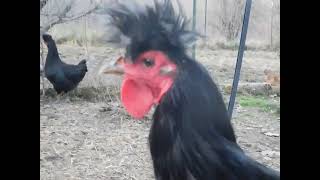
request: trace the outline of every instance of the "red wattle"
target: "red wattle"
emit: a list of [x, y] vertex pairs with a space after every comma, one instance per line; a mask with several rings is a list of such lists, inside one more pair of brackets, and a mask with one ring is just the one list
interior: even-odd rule
[[152, 91], [147, 85], [142, 82], [138, 82], [126, 77], [125, 77], [122, 84], [121, 93], [121, 99], [122, 103], [129, 114], [135, 118], [140, 119], [150, 110], [154, 102], [154, 98], [152, 92]]

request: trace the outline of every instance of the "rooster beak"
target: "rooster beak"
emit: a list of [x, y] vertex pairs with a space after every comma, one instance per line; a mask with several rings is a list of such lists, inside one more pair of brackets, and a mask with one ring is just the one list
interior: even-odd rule
[[103, 74], [108, 74], [119, 75], [123, 75], [124, 73], [123, 65], [124, 63], [124, 59], [125, 58], [121, 57], [119, 58], [118, 58], [116, 62], [113, 65], [105, 67], [102, 71]]

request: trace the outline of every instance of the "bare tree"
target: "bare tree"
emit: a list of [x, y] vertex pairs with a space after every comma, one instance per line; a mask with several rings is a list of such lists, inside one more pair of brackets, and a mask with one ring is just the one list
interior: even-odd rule
[[216, 26], [218, 30], [228, 41], [233, 40], [237, 38], [241, 30], [242, 24], [244, 5], [244, 0], [220, 0], [220, 10], [218, 14], [218, 22], [217, 26]]
[[76, 11], [72, 8], [77, 5], [75, 0], [40, 0], [40, 23], [41, 25], [40, 30], [40, 34], [42, 34], [46, 32], [55, 25], [64, 23], [76, 20], [81, 18], [93, 12], [99, 8], [98, 4], [92, 0], [90, 0], [89, 5], [87, 8], [83, 9], [79, 12], [74, 12]]

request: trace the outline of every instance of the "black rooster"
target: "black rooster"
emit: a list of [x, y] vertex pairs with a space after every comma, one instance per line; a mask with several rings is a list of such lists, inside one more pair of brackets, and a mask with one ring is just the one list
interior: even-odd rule
[[84, 60], [80, 61], [78, 65], [72, 65], [64, 63], [60, 58], [58, 52], [55, 41], [54, 41], [50, 35], [44, 33], [43, 38], [43, 39], [48, 49], [48, 52], [46, 60], [44, 69], [45, 73], [45, 75], [49, 81], [50, 81], [54, 88], [57, 93], [57, 94], [61, 94], [66, 93], [76, 88], [77, 86], [84, 77], [87, 71], [87, 69], [86, 60]]
[[149, 137], [149, 141], [156, 180], [277, 180], [281, 178], [279, 173], [259, 163], [246, 155], [236, 142], [234, 132], [221, 94], [209, 74], [204, 67], [186, 54], [186, 47], [195, 41], [198, 35], [187, 30], [187, 20], [180, 5], [180, 12], [176, 14], [170, 0], [166, 0], [162, 2], [155, 1], [155, 7], [143, 7], [121, 4], [107, 10], [111, 18], [113, 27], [119, 31], [114, 34], [122, 36], [113, 38], [113, 43], [116, 39], [125, 40], [118, 43], [126, 43], [126, 57], [118, 59], [116, 64], [118, 69], [105, 69], [105, 73], [119, 73], [122, 68], [124, 75], [121, 91], [121, 100], [126, 110], [135, 118], [141, 118], [150, 110], [153, 105], [157, 105], [153, 118], [153, 122]]

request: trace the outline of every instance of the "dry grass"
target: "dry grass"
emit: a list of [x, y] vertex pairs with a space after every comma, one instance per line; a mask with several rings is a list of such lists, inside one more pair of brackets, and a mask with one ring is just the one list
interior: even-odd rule
[[[60, 103], [46, 104], [41, 115], [41, 153], [40, 162], [41, 166], [40, 171], [43, 179], [141, 179], [148, 179], [152, 178], [152, 172], [145, 171], [145, 168], [151, 169], [150, 159], [147, 144], [147, 140], [148, 128], [150, 121], [132, 121], [117, 104], [112, 102], [108, 103], [72, 102], [65, 101]], [[52, 112], [54, 109], [62, 113]], [[65, 110], [68, 110], [67, 114]]]

